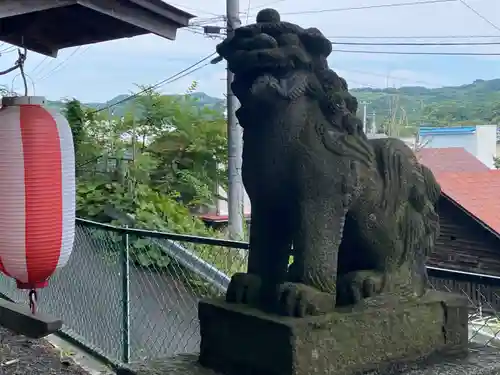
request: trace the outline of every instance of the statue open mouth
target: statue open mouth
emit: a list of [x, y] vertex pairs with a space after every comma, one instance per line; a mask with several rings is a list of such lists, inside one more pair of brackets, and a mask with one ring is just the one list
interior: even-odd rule
[[252, 100], [265, 101], [271, 99], [281, 98], [287, 100], [293, 100], [305, 94], [309, 84], [308, 75], [306, 71], [289, 71], [291, 72], [269, 73], [271, 72], [248, 73], [243, 77], [235, 77], [235, 82], [233, 89], [235, 93], [241, 101]]
[[253, 96], [262, 97], [268, 97], [270, 93], [273, 96], [278, 95], [283, 97], [285, 82], [284, 84], [284, 80], [279, 79], [275, 77], [271, 74], [264, 74], [257, 77], [250, 88], [250, 91]]

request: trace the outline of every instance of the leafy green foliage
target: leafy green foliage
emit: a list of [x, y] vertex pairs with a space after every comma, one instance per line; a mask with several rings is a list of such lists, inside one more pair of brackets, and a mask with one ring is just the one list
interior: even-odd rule
[[[189, 210], [182, 203], [178, 202], [175, 195], [165, 196], [143, 184], [138, 184], [133, 191], [129, 191], [117, 182], [99, 184], [83, 183], [78, 183], [77, 206], [77, 215], [99, 221], [106, 220], [104, 213], [107, 206], [112, 206], [120, 211], [127, 212], [134, 220], [137, 228], [208, 237], [221, 237], [221, 233], [207, 228], [201, 220], [190, 214]], [[192, 286], [202, 287], [200, 291], [207, 291], [206, 285], [194, 274], [184, 269], [182, 275], [178, 274], [178, 264], [172, 262], [164, 247], [167, 243], [155, 241], [151, 238], [130, 236], [129, 243], [129, 254], [133, 262], [140, 266], [160, 270], [173, 271], [180, 277], [186, 278]], [[233, 249], [196, 244], [187, 243], [182, 244], [188, 251], [192, 251], [199, 257], [229, 275], [243, 271], [245, 267], [244, 259], [241, 254]], [[115, 233], [106, 233], [106, 239], [114, 243], [113, 249], [120, 249], [124, 242], [122, 237]], [[121, 225], [119, 221], [113, 219], [112, 224]]]
[[[146, 90], [128, 105], [128, 112], [122, 117], [111, 116], [85, 108], [75, 100], [66, 102], [65, 113], [75, 135], [75, 143], [80, 150], [91, 144], [94, 160], [84, 158], [89, 170], [79, 174], [77, 188], [77, 215], [92, 220], [115, 223], [123, 225], [123, 220], [118, 222], [110, 214], [109, 208], [132, 219], [136, 228], [210, 237], [221, 237], [223, 234], [207, 228], [192, 212], [202, 205], [210, 205], [217, 197], [216, 181], [225, 185], [223, 169], [227, 159], [225, 120], [221, 112], [196, 105], [197, 99], [191, 96], [196, 87], [195, 82], [185, 95], [176, 97], [163, 96], [152, 90]], [[150, 238], [130, 238], [130, 256], [137, 265], [159, 269], [169, 269], [171, 262], [162, 244]], [[231, 249], [215, 249], [211, 246], [185, 244], [186, 248], [223, 271], [230, 274], [240, 270], [243, 264], [241, 254]], [[115, 234], [110, 237], [117, 244], [124, 242], [120, 236]]]
[[[78, 184], [77, 205], [77, 215], [95, 220], [106, 220], [105, 207], [112, 207], [118, 211], [126, 213], [132, 217], [138, 228], [165, 231], [177, 233], [196, 233], [206, 235], [208, 231], [200, 220], [192, 216], [186, 208], [176, 201], [174, 196], [164, 196], [144, 184], [137, 184], [132, 191], [117, 182], [101, 183], [95, 183], [83, 182]], [[131, 240], [131, 259], [142, 266], [153, 266], [157, 268], [163, 268], [168, 266], [170, 262], [169, 258], [160, 247], [154, 245], [149, 239], [143, 238]], [[120, 236], [112, 236], [115, 242], [121, 241]]]
[[80, 175], [82, 171], [81, 167], [93, 162], [99, 157], [101, 150], [93, 135], [89, 130], [97, 120], [97, 116], [91, 111], [83, 107], [79, 101], [75, 99], [73, 99], [66, 102], [65, 106], [62, 112], [68, 121], [72, 132], [74, 144], [77, 170], [77, 175]]
[[168, 98], [164, 98], [164, 107], [169, 109], [164, 118], [170, 129], [156, 138], [149, 148], [159, 161], [159, 167], [153, 173], [152, 178], [157, 187], [165, 191], [177, 191], [185, 204], [194, 205], [209, 204], [214, 198], [216, 194], [216, 184], [227, 185], [223, 166], [227, 163], [227, 147], [225, 119], [223, 115], [207, 108], [200, 109], [191, 105], [188, 97], [178, 98]]
[[84, 133], [85, 118], [85, 114], [80, 102], [75, 99], [68, 101], [65, 109], [64, 114], [70, 125], [71, 129], [76, 153], [79, 153], [80, 146], [84, 140], [85, 132]]

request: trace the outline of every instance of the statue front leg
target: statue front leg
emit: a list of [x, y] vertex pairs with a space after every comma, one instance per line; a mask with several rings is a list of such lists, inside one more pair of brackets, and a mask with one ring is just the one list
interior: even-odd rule
[[291, 216], [287, 212], [287, 208], [272, 204], [269, 200], [252, 200], [252, 215], [250, 231], [250, 246], [247, 273], [237, 273], [232, 278], [226, 296], [226, 301], [234, 303], [244, 303], [260, 307], [265, 310], [274, 310], [278, 299], [278, 286], [285, 281], [292, 238]]
[[310, 199], [302, 200], [297, 215], [299, 222], [294, 238], [294, 264], [289, 268], [288, 282], [281, 285], [280, 292], [280, 311], [281, 315], [296, 316], [319, 315], [330, 312], [335, 308], [336, 298], [337, 265], [338, 249], [341, 240], [346, 209], [344, 205], [339, 205], [327, 199], [321, 199], [318, 195], [317, 199]]
[[345, 221], [346, 209], [342, 202], [335, 202], [329, 196], [323, 199], [319, 197], [311, 198], [301, 202], [299, 209], [300, 225], [295, 237], [294, 244], [295, 255], [294, 260], [298, 262], [294, 271], [299, 273], [300, 282], [304, 284], [317, 289], [322, 292], [331, 294], [335, 296], [336, 291], [337, 277], [338, 250], [341, 241]]

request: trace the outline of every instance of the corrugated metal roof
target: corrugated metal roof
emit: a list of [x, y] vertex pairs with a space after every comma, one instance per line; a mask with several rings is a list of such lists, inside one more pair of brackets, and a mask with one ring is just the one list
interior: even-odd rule
[[416, 153], [417, 157], [421, 163], [425, 165], [432, 170], [434, 174], [442, 172], [461, 172], [484, 171], [488, 171], [491, 169], [473, 155], [463, 148], [459, 147], [451, 147], [449, 148], [423, 148]]
[[435, 175], [445, 195], [462, 207], [471, 215], [484, 224], [499, 235], [500, 231], [500, 170], [488, 170], [489, 171], [457, 172], [442, 172]]
[[477, 131], [475, 126], [468, 126], [466, 127], [420, 127], [419, 132], [420, 136], [431, 135], [444, 135], [469, 134], [473, 134]]

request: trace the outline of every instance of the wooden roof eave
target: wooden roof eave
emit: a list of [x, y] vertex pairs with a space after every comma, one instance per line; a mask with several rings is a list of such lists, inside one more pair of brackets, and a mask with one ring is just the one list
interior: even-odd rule
[[[178, 28], [187, 26], [194, 16], [160, 0], [39, 0], [35, 1], [21, 0], [7, 0], [0, 3], [0, 40], [19, 46], [23, 46], [30, 50], [53, 57], [57, 56], [58, 50], [65, 48], [152, 33], [170, 40], [175, 40]], [[113, 21], [113, 25], [120, 23], [121, 27], [105, 30], [105, 25], [97, 35], [88, 35], [86, 28], [79, 29], [76, 25], [72, 31], [75, 36], [74, 40], [50, 40], [43, 33], [43, 27], [56, 23], [58, 18], [68, 10], [75, 14], [75, 9], [81, 9], [82, 14], [86, 15], [90, 12], [102, 21], [102, 17]], [[56, 21], [48, 15], [57, 13]], [[83, 17], [90, 24], [93, 17]], [[16, 20], [10, 27], [8, 21]], [[106, 22], [100, 22], [102, 27]], [[23, 22], [24, 17], [29, 21]], [[35, 17], [37, 22], [32, 22]]]

